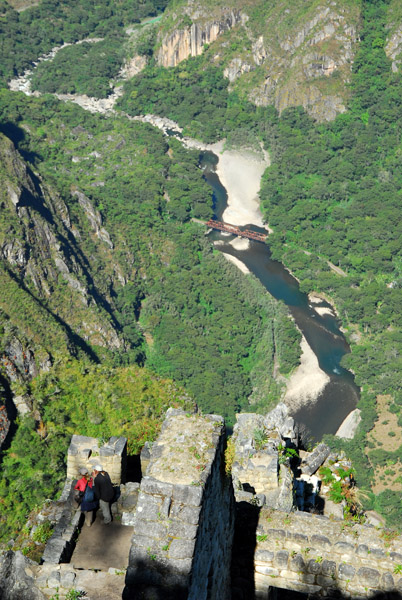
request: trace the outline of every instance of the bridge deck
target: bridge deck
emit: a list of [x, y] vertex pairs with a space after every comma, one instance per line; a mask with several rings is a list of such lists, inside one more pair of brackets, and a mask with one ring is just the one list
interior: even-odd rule
[[213, 219], [212, 219], [205, 223], [210, 228], [231, 233], [231, 234], [261, 242], [265, 242], [267, 235], [261, 233], [246, 229], [247, 230], [242, 230], [237, 226], [227, 223]]

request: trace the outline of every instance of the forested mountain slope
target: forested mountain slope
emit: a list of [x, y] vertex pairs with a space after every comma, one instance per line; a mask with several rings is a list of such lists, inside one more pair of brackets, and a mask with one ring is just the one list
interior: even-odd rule
[[[181, 0], [169, 4], [159, 31], [156, 58], [159, 65], [174, 66], [186, 58], [205, 52], [210, 64], [222, 67], [233, 91], [259, 105], [274, 105], [281, 111], [289, 106], [302, 105], [319, 120], [330, 120], [339, 112], [343, 112], [349, 94], [347, 86], [351, 73], [351, 67], [357, 47], [360, 12], [360, 3], [341, 0], [329, 3], [316, 0], [307, 3], [302, 0], [295, 1], [290, 4], [282, 0], [276, 0], [268, 3], [263, 0], [248, 0], [241, 2], [204, 2], [200, 4]], [[205, 44], [212, 43], [211, 47], [206, 49]]]
[[[185, 150], [179, 142], [124, 116], [151, 113], [176, 119], [187, 133], [209, 142], [226, 136], [229, 144], [257, 147], [263, 142], [273, 161], [265, 175], [261, 197], [266, 219], [275, 232], [268, 240], [273, 251], [299, 278], [304, 291], [318, 290], [334, 301], [353, 347], [347, 361], [362, 388], [363, 421], [356, 439], [344, 446], [354, 459], [359, 483], [378, 493], [366, 503], [385, 513], [390, 524], [400, 524], [402, 483], [400, 358], [402, 350], [400, 327], [401, 286], [400, 175], [402, 85], [398, 63], [402, 16], [397, 0], [282, 3], [245, 0], [241, 5], [213, 2], [169, 4], [164, 17], [129, 44], [127, 31], [142, 17], [155, 15], [166, 3], [144, 4], [47, 0], [18, 14], [5, 2], [1, 3], [2, 85], [56, 45], [100, 36], [106, 40], [101, 52], [124, 46], [123, 55], [110, 57], [115, 75], [124, 57], [140, 54], [149, 61], [145, 69], [126, 83], [118, 107], [123, 115], [104, 118], [46, 95], [36, 99], [2, 89], [0, 94], [1, 214], [0, 235], [2, 288], [1, 311], [2, 378], [27, 404], [29, 415], [20, 424], [2, 463], [1, 498], [10, 536], [28, 509], [33, 482], [39, 479], [35, 502], [56, 488], [68, 436], [73, 432], [98, 435], [127, 432], [134, 453], [169, 402], [189, 403], [189, 397], [165, 377], [175, 379], [202, 408], [232, 418], [236, 411], [248, 408], [251, 393], [261, 411], [281, 396], [274, 364], [286, 375], [298, 362], [298, 337], [283, 306], [271, 300], [254, 279], [246, 278], [215, 252], [192, 217], [207, 219], [212, 213], [212, 197], [198, 167], [198, 152]], [[110, 65], [82, 43], [88, 94], [109, 95]], [[81, 84], [77, 70], [71, 75], [49, 60], [37, 86], [53, 82], [46, 68], [60, 70], [57, 86]], [[26, 492], [10, 483], [17, 472], [32, 481]], [[16, 500], [22, 508], [13, 521], [8, 518]], [[127, 390], [137, 401], [131, 413]], [[299, 105], [320, 121], [334, 120], [318, 125]], [[107, 382], [115, 382], [115, 393]]]
[[[190, 221], [190, 216], [205, 218], [212, 214], [212, 195], [198, 167], [198, 152], [186, 150], [174, 139], [168, 140], [151, 126], [120, 117], [102, 118], [48, 96], [36, 99], [2, 89], [0, 102], [1, 124], [1, 204], [2, 216], [0, 234], [2, 286], [1, 312], [2, 375], [28, 411], [3, 460], [3, 478], [0, 491], [8, 525], [2, 531], [8, 537], [30, 505], [51, 492], [64, 473], [59, 467], [48, 476], [46, 464], [60, 465], [71, 433], [87, 433], [103, 436], [126, 433], [132, 453], [156, 433], [160, 416], [169, 404], [196, 401], [202, 411], [223, 413], [230, 421], [237, 410], [248, 408], [251, 393], [262, 409], [280, 397], [280, 386], [273, 375], [278, 366], [285, 375], [298, 363], [298, 336], [283, 306], [264, 295], [258, 281], [247, 279], [212, 249], [201, 226]], [[20, 491], [10, 483], [15, 474], [39, 481], [34, 496], [30, 484]], [[17, 498], [20, 508], [11, 520], [8, 512]], [[167, 377], [187, 387], [184, 394]], [[37, 461], [41, 447], [44, 455]]]
[[[265, 174], [261, 197], [266, 220], [275, 231], [268, 241], [274, 253], [299, 277], [303, 291], [318, 290], [334, 300], [353, 346], [344, 363], [356, 373], [356, 381], [362, 388], [363, 421], [356, 440], [346, 445], [357, 467], [359, 484], [375, 489], [378, 498], [372, 497], [371, 504], [387, 516], [390, 523], [399, 524], [401, 512], [400, 495], [402, 471], [400, 438], [402, 425], [400, 408], [401, 336], [401, 243], [400, 204], [401, 100], [400, 51], [402, 14], [398, 3], [391, 1], [344, 3], [343, 9], [353, 17], [344, 21], [345, 30], [354, 31], [353, 53], [343, 65], [349, 75], [337, 67], [330, 77], [324, 76], [319, 81], [336, 81], [344, 103], [341, 113], [331, 123], [318, 125], [300, 108], [288, 108], [279, 115], [270, 106], [256, 108], [245, 100], [241, 82], [258, 74], [258, 67], [225, 85], [221, 78], [228, 62], [222, 61], [222, 48], [240, 57], [247, 44], [235, 44], [236, 39], [244, 40], [249, 16], [258, 3], [245, 3], [226, 12], [220, 4], [195, 10], [191, 3], [170, 4], [162, 22], [155, 53], [161, 64], [167, 55], [180, 64], [170, 69], [150, 65], [139, 75], [127, 83], [119, 106], [132, 114], [151, 111], [173, 117], [188, 131], [212, 141], [215, 134], [253, 144], [253, 139], [263, 139], [271, 154], [272, 164]], [[307, 39], [307, 48], [314, 46], [314, 35], [309, 39], [304, 28], [309, 10], [315, 8], [317, 16], [340, 9], [341, 3], [310, 3], [300, 11], [282, 7], [277, 29], [269, 38], [272, 43], [282, 35], [280, 19], [290, 19], [286, 34], [294, 27], [294, 41]], [[300, 81], [291, 69], [303, 63], [302, 43], [295, 51], [289, 46], [286, 55], [292, 66], [282, 72], [277, 87]], [[206, 98], [211, 95], [212, 81], [219, 83], [212, 110]], [[316, 39], [338, 35], [324, 25]], [[314, 117], [322, 118], [295, 93], [295, 104], [302, 103]], [[317, 85], [302, 68], [304, 85]], [[261, 17], [257, 33], [267, 26], [269, 19]], [[208, 48], [192, 42], [193, 38], [211, 42]], [[272, 52], [265, 61], [273, 68], [277, 63]], [[186, 55], [201, 53], [198, 57], [183, 60]], [[280, 4], [270, 3], [267, 12]], [[335, 49], [335, 41], [327, 47]]]

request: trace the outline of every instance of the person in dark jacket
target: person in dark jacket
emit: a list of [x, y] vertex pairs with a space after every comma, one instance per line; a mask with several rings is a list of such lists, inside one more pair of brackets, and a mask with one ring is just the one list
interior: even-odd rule
[[83, 476], [77, 482], [74, 488], [75, 492], [75, 500], [80, 507], [85, 516], [85, 522], [87, 526], [91, 526], [93, 521], [93, 512], [98, 506], [98, 502], [92, 492], [93, 484], [93, 480], [90, 476], [86, 468], [81, 468], [79, 473]]
[[110, 523], [112, 519], [111, 515], [110, 504], [114, 497], [114, 489], [109, 474], [103, 470], [102, 466], [98, 464], [94, 468], [93, 472], [94, 480], [94, 487], [95, 495], [98, 500], [103, 514], [104, 524]]

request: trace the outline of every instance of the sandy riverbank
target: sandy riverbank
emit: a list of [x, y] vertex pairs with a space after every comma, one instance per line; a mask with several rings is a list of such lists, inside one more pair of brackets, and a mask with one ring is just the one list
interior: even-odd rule
[[295, 411], [304, 406], [315, 402], [330, 380], [329, 376], [320, 368], [317, 358], [303, 335], [301, 343], [301, 348], [302, 352], [300, 364], [289, 380], [283, 402], [288, 406], [291, 411]]
[[216, 153], [219, 159], [216, 169], [217, 174], [228, 195], [228, 205], [223, 215], [223, 221], [236, 225], [246, 225], [252, 223], [258, 226], [264, 225], [259, 205], [259, 199], [258, 195], [262, 175], [270, 163], [268, 154], [264, 152], [261, 156], [246, 151], [236, 150], [223, 150], [223, 144], [220, 142], [211, 146], [211, 150]]
[[[263, 226], [262, 216], [259, 207], [258, 193], [263, 172], [269, 164], [269, 157], [259, 158], [258, 156], [237, 151], [223, 151], [223, 143], [221, 142], [208, 148], [220, 158], [216, 170], [222, 185], [226, 188], [228, 195], [228, 206], [223, 215], [223, 220], [238, 226], [253, 223], [259, 226]], [[301, 363], [291, 377], [287, 385], [284, 401], [291, 410], [295, 411], [308, 404], [313, 404], [329, 382], [330, 378], [319, 366], [317, 358], [303, 335], [301, 345]], [[234, 263], [240, 269], [245, 273], [249, 271], [242, 262], [231, 256], [225, 254], [226, 258]], [[245, 249], [249, 242], [243, 239], [236, 239], [231, 242], [233, 246], [239, 249]], [[322, 314], [330, 312], [329, 308], [316, 306], [315, 311]], [[321, 297], [318, 302], [323, 302]]]
[[225, 187], [228, 196], [227, 207], [223, 215], [223, 221], [236, 225], [254, 224], [265, 228], [271, 232], [268, 226], [263, 223], [262, 216], [259, 206], [259, 200], [258, 193], [260, 188], [261, 178], [265, 170], [270, 164], [268, 152], [262, 151], [261, 155], [244, 150], [224, 150], [224, 141], [206, 145], [189, 138], [182, 138], [182, 143], [186, 146], [214, 152], [218, 157], [219, 161], [216, 167], [216, 171], [221, 183]]

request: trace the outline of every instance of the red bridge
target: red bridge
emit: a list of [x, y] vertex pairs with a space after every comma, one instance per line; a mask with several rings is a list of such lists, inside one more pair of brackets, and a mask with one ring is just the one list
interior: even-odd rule
[[205, 223], [208, 227], [233, 234], [241, 237], [245, 237], [256, 241], [265, 242], [267, 235], [249, 230], [242, 230], [238, 227], [234, 225], [216, 220], [212, 219]]

